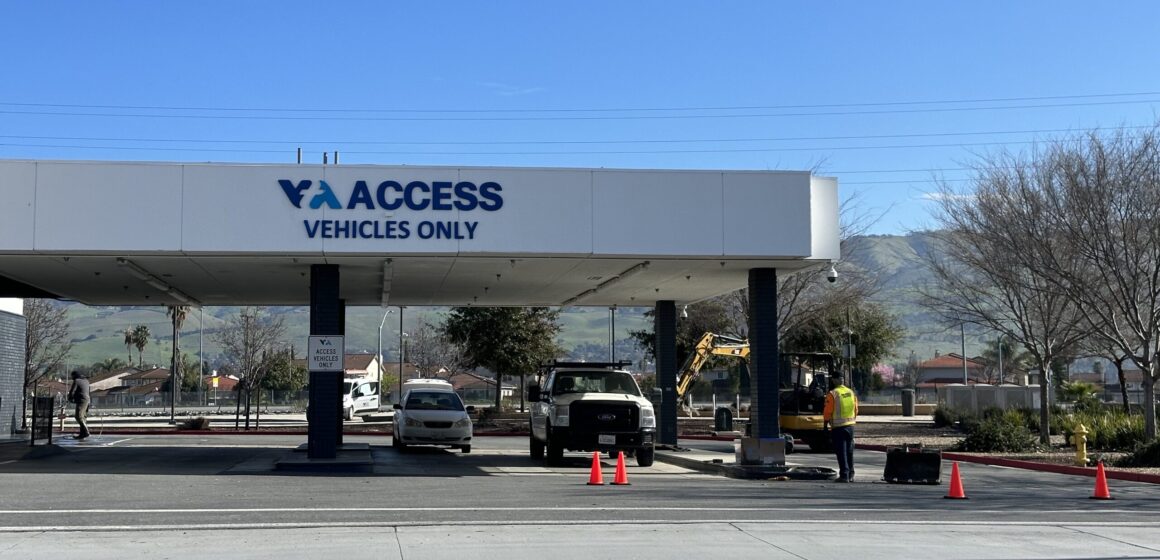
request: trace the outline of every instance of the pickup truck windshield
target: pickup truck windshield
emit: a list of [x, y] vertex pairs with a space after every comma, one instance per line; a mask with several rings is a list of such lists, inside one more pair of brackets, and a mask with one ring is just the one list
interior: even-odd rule
[[551, 394], [558, 395], [576, 393], [613, 393], [640, 396], [639, 390], [633, 378], [628, 373], [608, 370], [596, 370], [592, 371], [570, 371], [557, 373]]

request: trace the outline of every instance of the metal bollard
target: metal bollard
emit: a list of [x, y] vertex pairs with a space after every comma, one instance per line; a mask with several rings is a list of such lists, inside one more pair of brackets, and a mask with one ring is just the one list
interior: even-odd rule
[[1088, 457], [1086, 449], [1086, 437], [1089, 432], [1083, 424], [1078, 424], [1075, 428], [1071, 441], [1076, 447], [1076, 453], [1075, 464], [1078, 466], [1088, 466]]

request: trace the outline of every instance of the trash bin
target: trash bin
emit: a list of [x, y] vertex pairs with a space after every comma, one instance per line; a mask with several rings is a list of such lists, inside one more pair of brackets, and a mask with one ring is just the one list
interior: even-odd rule
[[901, 394], [902, 400], [902, 416], [907, 417], [913, 417], [915, 414], [915, 393], [913, 389], [903, 389]]
[[715, 431], [733, 431], [733, 415], [730, 409], [725, 407], [720, 407], [716, 409], [714, 416], [715, 421], [714, 426]]

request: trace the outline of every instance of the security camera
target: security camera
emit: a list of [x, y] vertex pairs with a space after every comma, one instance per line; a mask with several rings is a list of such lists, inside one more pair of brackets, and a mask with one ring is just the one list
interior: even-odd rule
[[837, 281], [838, 277], [838, 273], [834, 265], [831, 266], [827, 274], [827, 278], [828, 282], [833, 283]]

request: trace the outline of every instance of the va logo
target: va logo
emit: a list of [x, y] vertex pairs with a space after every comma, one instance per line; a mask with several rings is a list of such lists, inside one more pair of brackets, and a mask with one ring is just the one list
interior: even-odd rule
[[[313, 196], [309, 203], [309, 209], [318, 209], [324, 204], [333, 209], [342, 209], [341, 204], [331, 188], [325, 181], [319, 181], [321, 191]], [[307, 180], [300, 181], [296, 186], [292, 181], [286, 180], [280, 180], [279, 183], [290, 201], [297, 208], [302, 208], [301, 203], [304, 197], [304, 192], [310, 189], [313, 181]]]
[[[472, 211], [478, 209], [485, 211], [496, 211], [503, 207], [502, 186], [498, 183], [490, 181], [478, 184], [468, 181], [437, 181], [431, 182], [411, 181], [404, 184], [391, 180], [383, 181], [375, 187], [364, 180], [356, 180], [348, 195], [344, 195], [345, 205], [326, 180], [319, 180], [318, 189], [309, 200], [308, 208], [316, 210], [325, 206], [332, 210], [347, 209], [385, 210], [392, 211], [405, 207], [415, 211], [429, 210], [440, 211]], [[311, 180], [294, 181], [282, 179], [279, 184], [290, 202], [297, 208], [301, 209], [307, 193], [311, 191], [314, 184]]]

